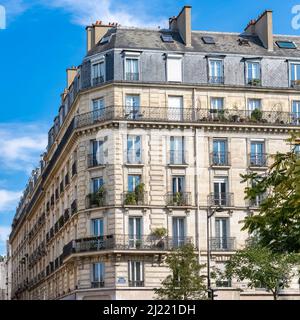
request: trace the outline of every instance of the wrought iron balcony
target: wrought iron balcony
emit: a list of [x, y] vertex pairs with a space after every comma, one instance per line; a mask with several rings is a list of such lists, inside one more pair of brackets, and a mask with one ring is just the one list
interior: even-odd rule
[[144, 287], [144, 281], [142, 280], [133, 280], [135, 281], [129, 280], [129, 287]]
[[211, 166], [218, 166], [222, 167], [225, 166], [229, 166], [230, 164], [229, 160], [230, 158], [230, 153], [228, 152], [212, 152], [210, 155], [210, 162]]
[[183, 149], [182, 151], [176, 150], [169, 150], [169, 155], [168, 164], [171, 165], [186, 165], [186, 153]]
[[125, 80], [132, 81], [138, 81], [139, 79], [139, 73], [126, 72], [125, 76]]
[[212, 251], [234, 251], [236, 246], [235, 245], [236, 238], [234, 237], [213, 237], [211, 238], [210, 239], [210, 247]]
[[86, 209], [96, 208], [99, 207], [103, 207], [107, 205], [106, 197], [105, 193], [101, 194], [102, 193], [91, 193], [86, 196]]
[[105, 164], [104, 159], [104, 154], [98, 153], [94, 154], [88, 154], [87, 159], [88, 164], [88, 168], [94, 167], [101, 166]]
[[103, 281], [92, 281], [91, 284], [91, 288], [101, 288], [105, 286], [105, 282]]
[[247, 85], [254, 86], [261, 86], [261, 79], [259, 78], [248, 78], [247, 81]]
[[104, 122], [110, 120], [150, 121], [157, 122], [157, 121], [168, 122], [208, 123], [212, 122], [231, 123], [237, 123], [242, 125], [255, 124], [286, 126], [287, 125], [296, 126], [300, 125], [300, 114], [291, 112], [273, 111], [266, 111], [262, 110], [254, 112], [246, 109], [233, 109], [225, 108], [220, 110], [214, 109], [185, 108], [181, 110], [175, 108], [142, 106], [138, 107], [112, 106], [76, 116], [75, 121], [75, 127], [79, 128], [100, 122]]
[[209, 83], [212, 84], [224, 84], [224, 77], [222, 76], [209, 76]]
[[267, 167], [267, 154], [263, 153], [259, 153], [253, 154], [255, 153], [250, 153], [249, 156], [249, 166], [252, 167]]
[[208, 197], [208, 204], [209, 206], [226, 207], [232, 207], [233, 205], [233, 193], [210, 193]]
[[94, 77], [92, 80], [93, 87], [94, 86], [104, 82], [104, 76], [97, 76], [99, 77]]
[[109, 235], [105, 236], [101, 236], [85, 238], [73, 240], [64, 246], [63, 250], [62, 259], [64, 259], [73, 253], [88, 252], [100, 251], [105, 250], [155, 250], [159, 251], [161, 250], [166, 251], [179, 248], [181, 246], [187, 244], [192, 244], [192, 237], [183, 237], [179, 238], [165, 237], [159, 238], [151, 235], [147, 236], [116, 235]]
[[122, 201], [125, 206], [128, 205], [138, 206], [141, 205], [146, 205], [147, 203], [147, 199], [148, 193], [144, 191], [142, 192], [128, 191], [123, 193], [123, 201]]
[[169, 206], [190, 206], [191, 204], [191, 193], [189, 192], [177, 192], [175, 193], [167, 193], [166, 196], [166, 205]]

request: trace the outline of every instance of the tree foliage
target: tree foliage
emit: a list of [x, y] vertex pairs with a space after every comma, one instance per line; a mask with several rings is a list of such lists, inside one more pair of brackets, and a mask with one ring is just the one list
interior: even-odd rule
[[168, 255], [166, 259], [166, 263], [172, 273], [163, 280], [161, 288], [155, 289], [156, 296], [160, 299], [177, 300], [181, 300], [204, 299], [206, 287], [204, 283], [205, 277], [199, 274], [204, 266], [199, 264], [197, 256], [194, 251], [194, 248], [190, 243], [175, 250]]
[[[286, 153], [277, 153], [273, 158], [274, 162], [265, 175], [263, 176], [253, 173], [242, 175], [242, 182], [249, 182], [250, 187], [245, 188], [246, 195], [246, 199], [253, 200], [258, 196], [266, 195], [260, 206], [259, 213], [246, 217], [243, 229], [247, 229], [251, 235], [253, 232], [258, 235], [262, 246], [267, 246], [277, 252], [300, 252], [300, 156], [293, 151]], [[294, 145], [296, 137], [294, 136], [288, 141]]]
[[275, 253], [268, 248], [255, 244], [248, 246], [244, 249], [236, 252], [226, 264], [225, 275], [227, 278], [231, 278], [235, 277], [237, 281], [241, 281], [248, 280], [248, 288], [262, 287], [266, 289], [267, 291], [272, 293], [274, 300], [278, 299], [278, 294], [280, 290], [288, 287], [292, 278], [298, 272], [293, 270], [293, 268], [299, 261], [298, 254], [288, 253]]

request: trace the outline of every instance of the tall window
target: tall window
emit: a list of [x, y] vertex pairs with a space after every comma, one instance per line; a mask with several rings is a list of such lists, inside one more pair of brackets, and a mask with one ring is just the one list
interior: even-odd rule
[[92, 140], [91, 143], [91, 154], [89, 160], [89, 165], [92, 166], [97, 166], [103, 164], [104, 164], [104, 153], [103, 149], [104, 141], [102, 140]]
[[91, 221], [92, 235], [95, 236], [103, 236], [104, 234], [104, 226], [102, 217], [97, 219], [92, 219]]
[[227, 141], [223, 139], [214, 139], [213, 142], [213, 147], [212, 164], [215, 165], [219, 165], [221, 166], [228, 165], [228, 160], [227, 145]]
[[291, 63], [290, 66], [290, 84], [291, 86], [295, 85], [299, 85], [300, 83], [300, 64], [296, 63]]
[[126, 108], [125, 112], [126, 118], [131, 119], [137, 119], [141, 117], [140, 110], [140, 97], [137, 95], [126, 95], [125, 102]]
[[140, 217], [130, 217], [129, 220], [129, 244], [130, 248], [138, 248], [142, 243], [141, 244], [142, 238], [142, 218]]
[[91, 181], [91, 189], [92, 193], [96, 193], [103, 185], [104, 184], [103, 179], [104, 178], [101, 177], [97, 178], [93, 178]]
[[173, 245], [175, 247], [179, 247], [185, 244], [185, 218], [181, 217], [173, 217], [172, 227]]
[[250, 165], [255, 166], [266, 166], [266, 159], [264, 151], [265, 150], [265, 146], [263, 141], [253, 141], [251, 142], [250, 161]]
[[184, 150], [184, 137], [177, 137], [174, 136], [170, 137], [170, 164], [183, 164], [185, 163]]
[[105, 81], [105, 64], [104, 60], [97, 63], [92, 64], [92, 84], [95, 85], [96, 85]]
[[128, 264], [129, 282], [129, 286], [132, 287], [143, 287], [144, 285], [144, 277], [143, 262], [139, 261], [129, 261]]
[[167, 58], [167, 81], [182, 82], [182, 55], [177, 55], [171, 54], [173, 55], [168, 55]]
[[128, 135], [127, 138], [127, 163], [129, 163], [136, 164], [141, 163], [141, 137], [139, 136]]
[[95, 288], [104, 287], [104, 281], [105, 277], [104, 268], [104, 263], [99, 263], [101, 262], [92, 264], [92, 280], [91, 284], [92, 288]]
[[296, 125], [300, 124], [300, 101], [293, 101], [292, 104], [292, 116], [291, 114], [292, 120], [292, 124], [296, 124]]
[[94, 99], [92, 102], [93, 120], [95, 121], [103, 119], [103, 118], [105, 111], [105, 105], [103, 97], [98, 99]]
[[255, 110], [256, 109], [260, 110], [261, 108], [261, 100], [259, 99], [248, 99], [248, 111], [250, 111], [250, 112]]
[[169, 96], [168, 99], [168, 120], [178, 121], [182, 121], [183, 119], [183, 97], [181, 96]]
[[224, 103], [224, 99], [219, 97], [215, 97], [211, 98], [211, 109], [216, 110], [222, 110], [224, 106], [223, 107]]
[[217, 248], [215, 249], [230, 249], [229, 245], [230, 245], [228, 237], [229, 237], [229, 219], [227, 218], [216, 218], [215, 221], [215, 226], [216, 244]]
[[218, 179], [215, 179], [214, 182], [214, 205], [219, 206], [228, 206], [229, 202], [228, 193], [227, 195], [228, 189], [227, 182], [227, 178], [222, 178]]
[[260, 73], [260, 63], [258, 62], [251, 61], [247, 61], [246, 66], [247, 69], [246, 74], [247, 84], [254, 85], [260, 85], [261, 78]]
[[173, 195], [177, 193], [180, 193], [184, 192], [184, 183], [185, 177], [183, 176], [177, 176], [172, 178], [172, 189]]
[[139, 175], [128, 175], [128, 191], [130, 192], [134, 192], [136, 187], [141, 183], [141, 176]]
[[137, 58], [126, 58], [125, 61], [125, 80], [134, 81], [140, 80], [139, 79], [139, 59]]
[[209, 83], [215, 84], [219, 84], [224, 83], [223, 70], [223, 60], [214, 59], [210, 59], [209, 62]]

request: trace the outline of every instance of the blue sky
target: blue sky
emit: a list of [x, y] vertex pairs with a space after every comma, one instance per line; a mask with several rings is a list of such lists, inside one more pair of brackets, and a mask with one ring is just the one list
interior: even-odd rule
[[192, 19], [193, 29], [218, 31], [241, 32], [249, 20], [255, 18], [265, 9], [272, 9], [274, 13], [274, 33], [300, 35], [300, 31], [292, 28], [291, 23], [293, 16], [291, 9], [300, 1], [285, 1], [253, 0], [245, 7], [245, 2], [238, 0], [201, 0], [179, 1], [169, 0], [133, 1], [105, 0], [0, 0], [0, 4], [5, 7], [7, 15], [7, 25], [5, 30], [0, 29], [0, 178], [0, 254], [5, 253], [5, 242], [18, 199], [32, 169], [39, 162], [39, 156], [46, 148], [47, 134], [60, 103], [60, 95], [65, 85], [65, 69], [70, 66], [80, 64], [86, 50], [85, 26], [97, 20], [108, 22], [118, 22], [122, 25], [142, 26], [166, 26], [169, 16], [176, 15], [183, 5], [192, 5]]

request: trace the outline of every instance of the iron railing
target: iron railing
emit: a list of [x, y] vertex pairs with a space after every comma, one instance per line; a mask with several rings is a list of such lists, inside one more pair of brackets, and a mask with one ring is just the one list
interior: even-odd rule
[[62, 260], [74, 253], [108, 250], [161, 250], [165, 251], [176, 249], [186, 244], [193, 244], [192, 237], [183, 237], [179, 238], [165, 237], [159, 238], [151, 235], [147, 236], [129, 235], [109, 235], [105, 236], [101, 236], [85, 238], [73, 240], [63, 247]]
[[148, 201], [147, 200], [147, 196], [148, 196], [147, 192], [143, 191], [144, 192], [127, 191], [125, 193], [124, 191], [122, 198], [123, 198], [122, 201], [124, 205], [146, 205]]
[[235, 245], [236, 238], [234, 237], [214, 237], [210, 238], [210, 246], [211, 250], [216, 251], [234, 251], [236, 246]]
[[105, 286], [105, 282], [103, 281], [92, 281], [91, 284], [91, 288], [101, 288]]
[[94, 86], [104, 82], [104, 76], [97, 76], [99, 77], [94, 77], [92, 80], [93, 87]]
[[209, 206], [226, 207], [232, 207], [233, 205], [233, 193], [225, 193], [222, 192], [218, 193], [212, 193], [208, 195], [208, 204]]
[[142, 280], [129, 280], [129, 287], [144, 287], [144, 281]]
[[166, 205], [169, 206], [190, 206], [191, 204], [191, 193], [189, 192], [179, 192], [173, 193], [173, 192], [171, 193], [167, 193], [166, 196]]
[[91, 193], [86, 196], [86, 209], [96, 208], [99, 207], [103, 207], [107, 205], [106, 196], [105, 194], [93, 193]]
[[104, 165], [105, 164], [104, 159], [104, 154], [102, 153], [91, 153], [93, 154], [88, 154], [87, 159], [88, 164], [88, 168]]
[[261, 79], [257, 78], [247, 78], [247, 85], [254, 86], [261, 86]]
[[209, 83], [212, 84], [224, 84], [224, 77], [222, 76], [209, 76]]
[[229, 166], [230, 164], [229, 160], [230, 158], [230, 153], [228, 152], [212, 152], [210, 155], [210, 162], [211, 166]]
[[294, 112], [268, 111], [260, 110], [260, 112], [255, 112], [244, 109], [212, 109], [186, 108], [182, 109], [162, 107], [146, 107], [142, 106], [138, 107], [133, 107], [111, 106], [102, 109], [82, 114], [75, 117], [75, 126], [78, 128], [94, 124], [111, 120], [150, 121], [180, 122], [205, 123], [215, 122], [226, 123], [236, 123], [244, 125], [252, 124], [275, 125], [289, 125], [296, 126], [300, 125], [300, 114]]
[[125, 80], [130, 81], [138, 81], [139, 79], [139, 73], [126, 72], [125, 75]]
[[249, 156], [249, 166], [252, 167], [266, 167], [267, 165], [267, 154], [263, 153], [250, 153]]

